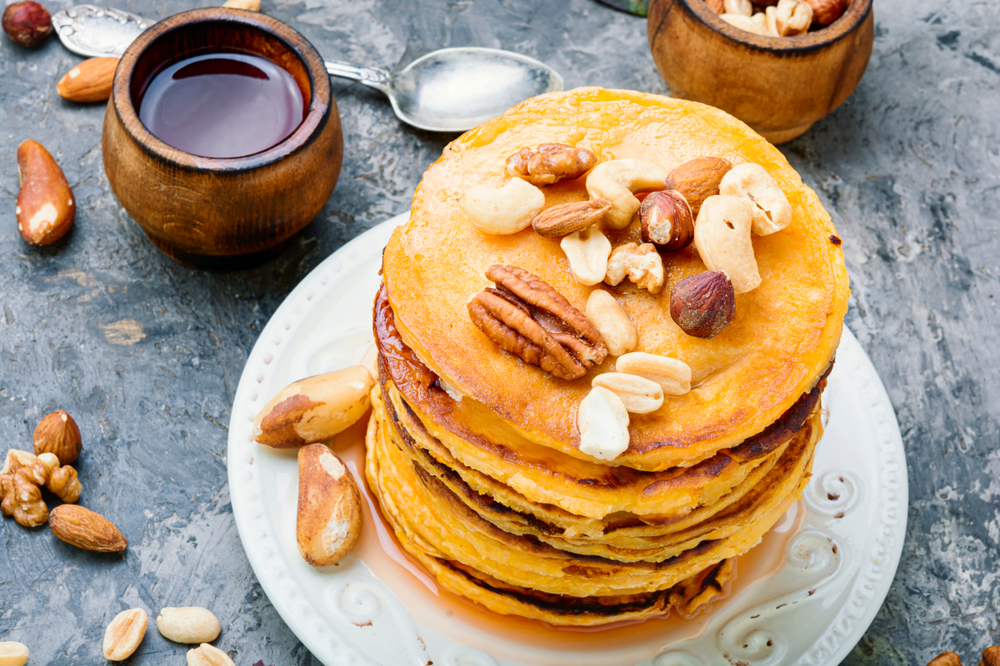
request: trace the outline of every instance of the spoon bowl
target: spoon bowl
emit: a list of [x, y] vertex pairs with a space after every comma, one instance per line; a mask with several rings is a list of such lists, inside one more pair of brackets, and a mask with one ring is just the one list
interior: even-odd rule
[[[407, 124], [429, 131], [454, 132], [466, 131], [500, 114], [521, 101], [545, 93], [565, 90], [563, 78], [548, 66], [532, 58], [504, 50], [474, 47], [445, 48], [424, 55], [395, 75], [382, 68], [365, 68], [342, 62], [324, 61], [328, 74], [357, 81], [381, 91], [388, 96], [395, 114]], [[120, 10], [92, 5], [79, 5], [53, 15], [53, 23], [60, 39], [69, 50], [84, 56], [121, 56], [130, 43], [151, 24], [146, 19]]]
[[537, 60], [507, 51], [484, 48], [450, 48], [436, 51], [419, 58], [393, 77], [391, 86], [387, 92], [396, 115], [409, 124], [422, 129], [437, 131], [465, 131], [499, 115], [521, 101], [540, 94], [564, 90], [564, 80], [558, 73]]

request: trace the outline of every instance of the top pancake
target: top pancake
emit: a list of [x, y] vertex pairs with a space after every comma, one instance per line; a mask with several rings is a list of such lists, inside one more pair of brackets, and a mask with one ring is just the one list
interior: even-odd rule
[[[506, 157], [522, 148], [552, 141], [591, 149], [601, 161], [634, 157], [670, 169], [695, 157], [718, 156], [735, 163], [756, 162], [776, 179], [792, 206], [794, 219], [785, 230], [752, 240], [762, 280], [761, 287], [736, 297], [736, 315], [731, 325], [713, 340], [688, 337], [669, 317], [669, 294], [678, 279], [706, 270], [694, 247], [663, 256], [667, 277], [663, 292], [654, 296], [627, 281], [609, 290], [624, 307], [639, 333], [637, 350], [676, 357], [692, 367], [692, 392], [667, 399], [659, 410], [649, 415], [630, 415], [630, 448], [609, 464], [656, 471], [704, 458], [762, 431], [814, 385], [831, 361], [840, 338], [849, 290], [842, 251], [829, 215], [777, 149], [730, 115], [706, 105], [633, 92], [586, 88], [532, 98], [454, 141], [427, 171], [415, 194], [409, 223], [396, 230], [384, 253], [384, 279], [400, 333], [419, 358], [452, 387], [480, 402], [530, 440], [580, 458], [589, 458], [578, 450], [577, 408], [598, 373], [614, 370], [611, 356], [581, 380], [565, 382], [502, 351], [470, 321], [466, 303], [471, 295], [490, 285], [485, 271], [495, 263], [519, 266], [549, 283], [582, 311], [593, 288], [578, 284], [569, 270], [558, 240], [541, 237], [530, 228], [511, 236], [487, 236], [476, 229], [463, 210], [462, 194], [474, 185], [503, 183]], [[583, 179], [544, 188], [547, 206], [586, 198]], [[607, 233], [613, 245], [640, 240], [636, 223], [628, 230]]]

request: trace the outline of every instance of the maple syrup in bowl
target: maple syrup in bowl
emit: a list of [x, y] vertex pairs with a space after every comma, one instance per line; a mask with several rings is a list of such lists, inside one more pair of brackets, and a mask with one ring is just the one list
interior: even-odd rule
[[307, 40], [286, 24], [255, 12], [214, 7], [183, 12], [150, 27], [129, 46], [117, 69], [104, 123], [102, 142], [105, 171], [117, 199], [157, 248], [185, 264], [208, 268], [240, 268], [270, 258], [322, 210], [339, 176], [343, 148], [340, 121], [322, 58]]

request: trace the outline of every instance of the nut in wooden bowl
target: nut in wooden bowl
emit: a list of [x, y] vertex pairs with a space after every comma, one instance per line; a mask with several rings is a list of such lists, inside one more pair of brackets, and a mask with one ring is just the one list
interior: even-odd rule
[[[853, 92], [868, 65], [874, 38], [873, 0], [855, 0], [828, 26], [796, 36], [780, 37], [754, 33], [734, 26], [702, 0], [651, 0], [648, 13], [648, 38], [654, 60], [673, 96], [704, 103], [734, 115], [773, 143], [783, 143], [803, 134], [818, 120], [833, 111]], [[830, 20], [836, 11], [835, 3], [795, 0], [811, 6], [816, 23]], [[782, 26], [803, 8], [786, 3], [782, 10]], [[767, 7], [767, 11], [777, 23], [779, 7]], [[795, 32], [789, 22], [784, 32]], [[766, 13], [762, 17], [765, 30], [768, 23]]]

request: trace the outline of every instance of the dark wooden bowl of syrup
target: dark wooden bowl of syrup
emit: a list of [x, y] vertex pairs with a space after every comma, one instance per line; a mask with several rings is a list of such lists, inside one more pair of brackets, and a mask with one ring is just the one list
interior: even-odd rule
[[215, 7], [184, 12], [153, 25], [131, 44], [119, 63], [105, 117], [102, 144], [104, 165], [111, 187], [120, 203], [158, 248], [182, 263], [205, 268], [228, 269], [253, 265], [273, 256], [321, 211], [334, 188], [342, 161], [343, 141], [339, 116], [322, 58], [309, 42], [285, 23], [254, 12]]

